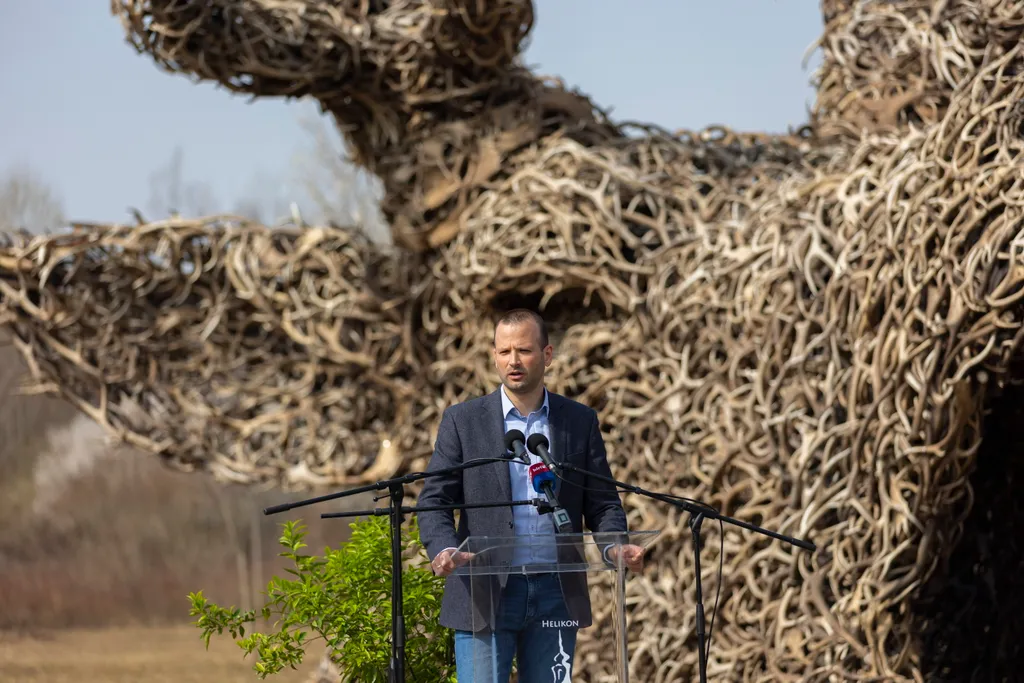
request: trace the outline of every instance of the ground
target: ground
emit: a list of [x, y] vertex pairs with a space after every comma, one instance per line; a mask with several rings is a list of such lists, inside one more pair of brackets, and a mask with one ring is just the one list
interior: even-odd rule
[[[209, 652], [205, 648], [198, 628], [186, 623], [179, 626], [97, 629], [40, 632], [28, 636], [0, 631], [0, 681], [15, 683], [202, 683], [251, 683], [259, 680], [251, 667], [252, 659], [243, 659], [243, 653], [227, 634], [211, 638]], [[313, 647], [299, 671], [283, 672], [265, 679], [277, 683], [296, 683], [306, 681], [319, 662], [322, 651]]]

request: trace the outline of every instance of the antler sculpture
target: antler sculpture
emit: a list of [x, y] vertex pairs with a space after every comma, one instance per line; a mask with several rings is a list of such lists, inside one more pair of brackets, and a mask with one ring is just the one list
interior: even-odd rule
[[[227, 216], [123, 226], [80, 226], [72, 234], [24, 239], [0, 251], [0, 320], [9, 324], [44, 389], [62, 393], [115, 433], [180, 467], [204, 469], [237, 481], [337, 485], [425, 465], [440, 412], [447, 403], [491, 389], [489, 313], [523, 300], [544, 309], [559, 337], [553, 388], [598, 408], [617, 477], [704, 500], [728, 514], [812, 540], [822, 549], [811, 557], [730, 529], [724, 538], [724, 581], [709, 675], [742, 681], [921, 680], [924, 672], [910, 599], [957, 543], [970, 503], [969, 475], [979, 452], [983, 411], [1005, 384], [1021, 339], [1023, 181], [1015, 163], [1022, 146], [1022, 8], [1004, 2], [826, 2], [818, 101], [808, 127], [786, 136], [738, 134], [723, 128], [684, 134], [610, 120], [585, 97], [532, 75], [516, 59], [534, 19], [529, 1], [426, 0], [305, 2], [298, 0], [114, 1], [133, 45], [165, 67], [257, 96], [313, 96], [332, 114], [359, 164], [381, 176], [397, 250], [380, 250], [350, 231], [330, 228], [270, 229]], [[697, 666], [686, 530], [670, 509], [632, 498], [625, 500], [634, 526], [666, 528], [653, 571], [630, 581], [639, 632], [633, 667], [647, 681], [688, 681]], [[594, 675], [611, 665], [595, 631], [580, 639], [579, 658]], [[718, 543], [707, 544], [706, 585], [714, 586]]]

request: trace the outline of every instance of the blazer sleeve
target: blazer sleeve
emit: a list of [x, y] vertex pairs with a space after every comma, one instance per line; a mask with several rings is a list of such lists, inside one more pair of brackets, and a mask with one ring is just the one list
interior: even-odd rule
[[[442, 511], [425, 511], [417, 513], [420, 538], [431, 562], [444, 548], [459, 546], [454, 521], [454, 513], [450, 510]], [[462, 464], [463, 459], [462, 447], [450, 406], [443, 412], [432, 456], [427, 467], [428, 472]], [[426, 477], [420, 494], [417, 500], [417, 506], [455, 505], [463, 502], [463, 480], [461, 471], [444, 475]]]
[[[626, 516], [616, 487], [610, 483], [587, 477], [584, 484], [583, 499], [583, 511], [585, 524], [591, 532], [627, 532]], [[590, 409], [591, 422], [589, 431], [586, 468], [590, 472], [607, 477], [613, 477], [609, 464], [596, 410]], [[622, 543], [627, 537], [622, 535]]]

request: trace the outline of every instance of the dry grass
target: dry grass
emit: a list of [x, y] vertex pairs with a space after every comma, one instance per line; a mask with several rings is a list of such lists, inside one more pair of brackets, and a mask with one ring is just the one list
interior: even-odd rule
[[[0, 681], [16, 683], [240, 683], [258, 680], [251, 667], [251, 659], [243, 659], [243, 652], [227, 638], [212, 638], [209, 651], [205, 650], [197, 629], [187, 624], [154, 628], [124, 628], [58, 631], [29, 637], [0, 634]], [[322, 652], [314, 647], [299, 671], [282, 672], [272, 679], [280, 683], [297, 683], [305, 680], [316, 667]]]
[[[16, 460], [35, 460], [35, 467], [20, 481], [0, 481], [0, 497], [10, 490], [21, 490], [22, 504], [0, 523], [0, 629], [80, 628], [177, 623], [188, 618], [188, 592], [202, 589], [213, 601], [251, 608], [270, 578], [284, 569], [277, 540], [282, 522], [301, 518], [310, 529], [309, 546], [316, 553], [326, 545], [337, 547], [348, 535], [348, 520], [319, 520], [319, 513], [342, 506], [320, 505], [267, 518], [261, 512], [262, 507], [294, 497], [283, 494], [214, 484], [206, 477], [172, 471], [157, 461], [123, 447], [96, 457], [96, 467], [78, 472], [55, 488], [52, 476], [38, 476], [72, 452], [67, 448], [60, 454], [23, 452]], [[364, 495], [346, 503], [366, 508], [374, 505]], [[51, 443], [69, 440], [63, 436]], [[43, 496], [53, 488], [54, 496]]]

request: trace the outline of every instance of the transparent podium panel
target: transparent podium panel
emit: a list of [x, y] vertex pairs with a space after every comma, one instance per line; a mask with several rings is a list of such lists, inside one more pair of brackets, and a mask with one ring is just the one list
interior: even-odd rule
[[[614, 650], [612, 677], [601, 679], [624, 683], [629, 682], [627, 620], [625, 605], [625, 582], [629, 574], [622, 549], [635, 545], [645, 549], [660, 532], [656, 531], [621, 532], [483, 537], [468, 537], [459, 547], [454, 559], [459, 566], [453, 574], [464, 583], [470, 604], [472, 631], [472, 672], [457, 670], [458, 680], [476, 683], [508, 683], [512, 660], [511, 653], [516, 652], [517, 683], [560, 683], [596, 679], [593, 673], [582, 671], [574, 677], [576, 636], [584, 629], [593, 629], [601, 651]], [[511, 632], [526, 625], [532, 627], [531, 636], [519, 643]]]

